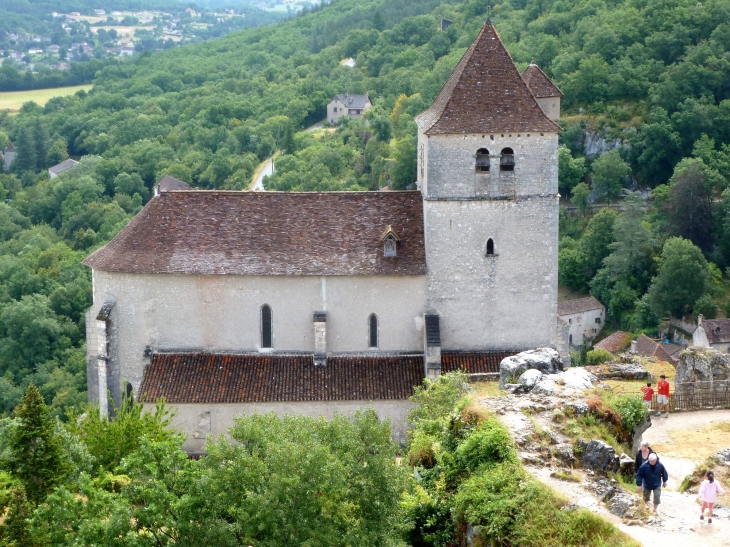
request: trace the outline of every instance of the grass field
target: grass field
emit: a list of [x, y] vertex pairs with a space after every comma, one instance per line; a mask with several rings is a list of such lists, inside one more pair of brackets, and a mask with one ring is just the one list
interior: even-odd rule
[[61, 96], [71, 95], [82, 89], [87, 91], [91, 89], [92, 85], [75, 86], [12, 92], [0, 92], [0, 111], [5, 110], [12, 112], [18, 112], [23, 103], [33, 101], [42, 106], [51, 98]]

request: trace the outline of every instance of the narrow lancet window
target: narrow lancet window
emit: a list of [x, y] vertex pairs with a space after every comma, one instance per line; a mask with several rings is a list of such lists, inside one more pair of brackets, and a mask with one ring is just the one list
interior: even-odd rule
[[495, 254], [494, 249], [494, 242], [492, 238], [487, 239], [486, 250], [486, 255], [488, 256], [492, 256]]
[[489, 152], [486, 148], [482, 148], [477, 151], [476, 158], [476, 164], [475, 168], [477, 172], [489, 172], [490, 168], [490, 163]]
[[375, 314], [371, 314], [369, 318], [369, 348], [373, 349], [378, 348], [378, 319]]
[[273, 336], [272, 313], [270, 306], [264, 305], [261, 309], [261, 348], [273, 348], [272, 340]]
[[505, 148], [501, 151], [500, 166], [500, 171], [514, 171], [515, 163], [514, 154], [513, 149], [509, 148]]
[[384, 257], [397, 257], [397, 243], [401, 240], [389, 224], [385, 231], [381, 236], [381, 240], [384, 246]]

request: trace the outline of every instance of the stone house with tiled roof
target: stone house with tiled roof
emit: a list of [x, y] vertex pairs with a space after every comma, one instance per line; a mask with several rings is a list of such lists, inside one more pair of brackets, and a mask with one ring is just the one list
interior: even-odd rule
[[603, 327], [605, 320], [605, 306], [592, 296], [589, 297], [559, 302], [557, 306], [558, 312], [558, 316], [568, 323], [569, 341], [570, 345], [576, 348], [582, 348], [584, 338], [589, 343], [599, 334]]
[[630, 346], [632, 339], [632, 334], [624, 331], [616, 331], [602, 340], [596, 343], [593, 347], [595, 349], [603, 349], [612, 353], [617, 353], [625, 350]]
[[642, 356], [656, 358], [657, 360], [667, 362], [675, 365], [678, 363], [678, 359], [672, 357], [664, 347], [664, 345], [642, 334], [635, 340], [631, 342], [630, 351]]
[[716, 319], [705, 319], [701, 313], [698, 317], [698, 322], [697, 327], [692, 335], [693, 338], [692, 345], [699, 347], [711, 347], [723, 353], [730, 353], [730, 318]]
[[524, 349], [556, 345], [558, 213], [557, 172], [558, 126], [545, 115], [488, 21], [429, 109], [418, 116], [418, 191], [305, 193], [194, 191], [179, 181], [162, 179], [153, 198], [113, 240], [84, 260], [92, 268], [94, 305], [86, 312], [89, 396], [106, 412], [117, 406], [125, 388], [150, 402], [161, 396], [177, 408], [176, 424], [189, 434], [188, 451], [202, 451], [205, 435], [226, 432], [234, 415], [268, 411], [328, 416], [370, 406], [392, 421], [396, 438], [403, 441], [410, 396], [422, 379], [459, 368], [474, 373], [497, 373], [501, 359]]
[[368, 94], [351, 94], [337, 94], [328, 104], [327, 109], [327, 121], [333, 125], [338, 123], [343, 116], [349, 119], [357, 119], [362, 117], [366, 110], [370, 109], [372, 104]]

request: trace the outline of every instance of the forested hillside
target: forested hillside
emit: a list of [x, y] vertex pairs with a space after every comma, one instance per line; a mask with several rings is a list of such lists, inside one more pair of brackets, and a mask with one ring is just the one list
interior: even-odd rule
[[[201, 188], [245, 189], [257, 164], [281, 149], [276, 174], [265, 182], [270, 189], [293, 190], [375, 189], [386, 184], [402, 189], [415, 181], [415, 114], [428, 105], [484, 22], [488, 3], [481, 1], [338, 0], [332, 5], [270, 27], [252, 29], [217, 40], [142, 57], [132, 63], [107, 67], [97, 74], [93, 91], [51, 100], [44, 108], [27, 103], [17, 116], [0, 115], [0, 140], [11, 139], [20, 151], [11, 175], [0, 175], [5, 203], [1, 209], [0, 288], [0, 410], [11, 410], [32, 377], [55, 412], [84, 399], [82, 310], [91, 302], [89, 272], [79, 263], [83, 256], [110, 239], [149, 198], [154, 182], [165, 172]], [[560, 279], [577, 290], [592, 290], [608, 304], [615, 322], [638, 328], [655, 328], [662, 313], [691, 311], [699, 298], [722, 300], [720, 268], [730, 265], [730, 194], [723, 194], [730, 172], [730, 136], [730, 0], [657, 2], [628, 0], [609, 4], [598, 0], [544, 2], [512, 0], [494, 7], [490, 16], [521, 69], [533, 58], [565, 92], [561, 160], [561, 191], [581, 207], [584, 217], [564, 216]], [[664, 243], [670, 235], [701, 250], [695, 261], [701, 279], [675, 304], [645, 297], [668, 249]], [[311, 133], [300, 131], [323, 118], [326, 102], [337, 92], [370, 93], [374, 103], [366, 127], [353, 121], [332, 132]], [[590, 183], [595, 193], [615, 202], [632, 180], [656, 189], [653, 209], [627, 206], [617, 222], [606, 216], [591, 220], [586, 201]], [[619, 139], [627, 145], [599, 157], [582, 158], [584, 130]], [[49, 181], [45, 169], [66, 155], [86, 156], [81, 167]], [[441, 16], [454, 21], [447, 31], [438, 30]], [[339, 64], [346, 56], [356, 58], [356, 68]], [[604, 263], [603, 259], [623, 249], [621, 256]], [[629, 249], [622, 237], [633, 238]]]

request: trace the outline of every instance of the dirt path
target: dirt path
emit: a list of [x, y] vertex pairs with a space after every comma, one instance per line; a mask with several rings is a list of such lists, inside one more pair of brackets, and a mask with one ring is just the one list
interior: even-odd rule
[[[569, 503], [584, 507], [608, 520], [646, 547], [730, 547], [730, 518], [714, 518], [712, 524], [699, 520], [699, 506], [693, 494], [682, 494], [677, 491], [685, 476], [691, 473], [697, 465], [722, 448], [730, 447], [730, 431], [726, 431], [725, 423], [730, 422], [730, 410], [673, 413], [669, 418], [653, 417], [653, 426], [643, 435], [658, 452], [670, 475], [668, 487], [663, 493], [658, 517], [641, 526], [631, 526], [623, 523], [622, 519], [609, 512], [605, 504], [601, 503], [594, 494], [580, 483], [563, 481], [549, 476], [554, 469], [547, 466], [526, 466], [527, 470], [542, 482], [565, 497]], [[531, 422], [515, 404], [515, 408], [503, 407], [498, 416], [508, 427], [516, 439], [527, 434], [532, 427]]]

